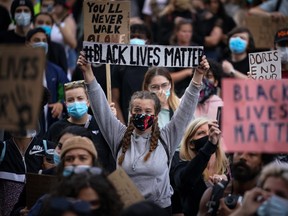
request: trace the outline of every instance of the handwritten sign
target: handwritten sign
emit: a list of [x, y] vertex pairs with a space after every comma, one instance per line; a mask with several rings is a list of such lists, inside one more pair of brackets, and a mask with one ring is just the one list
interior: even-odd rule
[[50, 175], [46, 175], [31, 173], [27, 173], [26, 176], [26, 198], [27, 202], [26, 204], [29, 209], [30, 209], [41, 196], [45, 194], [48, 194], [52, 188], [57, 182], [57, 176]]
[[130, 28], [129, 24], [130, 14], [130, 2], [128, 1], [92, 1], [83, 1], [84, 21], [84, 40], [87, 41], [99, 42], [114, 43], [129, 43], [130, 37]]
[[223, 80], [223, 98], [224, 102], [222, 123], [223, 135], [226, 145], [226, 150], [229, 152], [241, 152], [245, 151], [275, 153], [288, 153], [288, 82], [284, 80], [232, 80]]
[[280, 79], [282, 78], [281, 71], [281, 59], [278, 51], [277, 50], [273, 50], [273, 51], [260, 52], [254, 53], [249, 53], [249, 62], [250, 72], [252, 76], [253, 79], [257, 79], [264, 80], [262, 79], [269, 80], [273, 80]]
[[279, 29], [284, 28], [288, 26], [288, 17], [282, 18], [284, 19], [274, 20], [270, 17], [262, 16], [246, 16], [245, 19], [245, 25], [251, 32], [253, 36], [255, 43], [256, 48], [264, 48], [262, 49], [269, 48], [273, 48], [274, 46], [274, 36]]
[[119, 168], [109, 175], [108, 178], [114, 186], [116, 189], [121, 199], [124, 204], [124, 207], [127, 207], [131, 205], [140, 201], [144, 200], [144, 198], [139, 191], [135, 185], [123, 169], [119, 167]]
[[11, 130], [35, 129], [36, 127], [39, 116], [42, 93], [43, 71], [44, 73], [45, 55], [44, 50], [40, 49], [24, 47], [17, 45], [15, 46], [0, 46], [0, 124], [0, 128]]
[[170, 46], [148, 45], [137, 46], [137, 45], [110, 44], [102, 43], [96, 43], [84, 41], [83, 44], [83, 50], [85, 51], [88, 62], [93, 63], [121, 65], [148, 66], [178, 67], [197, 67], [201, 61], [201, 57], [203, 53], [203, 47], [199, 46]]

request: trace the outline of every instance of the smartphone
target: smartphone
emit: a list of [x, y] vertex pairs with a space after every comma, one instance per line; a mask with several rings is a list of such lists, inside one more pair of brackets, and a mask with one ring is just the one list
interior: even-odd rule
[[217, 112], [216, 119], [218, 123], [220, 131], [221, 130], [222, 118], [222, 106], [219, 106], [217, 109]]
[[52, 154], [45, 152], [46, 161], [49, 163], [52, 163], [53, 165], [54, 161], [54, 154]]

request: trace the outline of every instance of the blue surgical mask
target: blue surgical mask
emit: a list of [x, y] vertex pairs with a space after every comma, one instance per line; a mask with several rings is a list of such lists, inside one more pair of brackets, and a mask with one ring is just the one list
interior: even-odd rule
[[47, 25], [39, 25], [41, 26], [37, 26], [43, 29], [48, 36], [50, 36], [52, 28], [51, 26]]
[[44, 48], [45, 52], [46, 55], [48, 52], [48, 44], [45, 42], [35, 42], [37, 43], [33, 43], [32, 46], [34, 48], [40, 47]]
[[288, 62], [288, 47], [279, 47], [277, 48], [279, 51], [281, 59], [281, 63], [283, 64], [287, 64]]
[[71, 103], [67, 105], [67, 110], [69, 115], [77, 119], [79, 119], [84, 116], [87, 112], [88, 111], [88, 107], [86, 101], [80, 101], [82, 102], [77, 102]]
[[278, 196], [274, 195], [273, 195], [260, 206], [257, 211], [257, 215], [259, 216], [263, 216], [274, 215], [280, 216], [288, 215], [288, 200]]
[[170, 89], [169, 89], [165, 91], [166, 99], [168, 99], [171, 93], [170, 94]]
[[22, 12], [20, 13], [15, 13], [15, 21], [18, 26], [26, 26], [30, 25], [31, 21], [31, 14], [29, 13]]
[[231, 52], [236, 54], [240, 54], [244, 52], [245, 52], [247, 45], [247, 41], [244, 40], [239, 37], [232, 37], [231, 39], [230, 37], [229, 43], [229, 47]]
[[133, 45], [145, 45], [146, 43], [146, 41], [142, 39], [136, 38], [134, 38], [130, 40], [130, 44]]
[[66, 177], [69, 176], [70, 176], [75, 173], [83, 173], [83, 171], [87, 170], [92, 167], [89, 165], [79, 165], [75, 166], [72, 165], [64, 167], [64, 169], [62, 175]]
[[55, 151], [54, 150], [53, 158], [54, 164], [57, 165], [60, 163], [61, 159], [60, 160], [60, 155]]

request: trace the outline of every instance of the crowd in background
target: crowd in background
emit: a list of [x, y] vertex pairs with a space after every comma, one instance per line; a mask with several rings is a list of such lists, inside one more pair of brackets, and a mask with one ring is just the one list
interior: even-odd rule
[[[130, 44], [137, 46], [153, 44], [158, 45], [187, 46], [204, 46], [204, 54], [198, 68], [154, 67], [119, 65], [111, 65], [111, 83], [112, 101], [107, 101], [106, 65], [89, 64], [82, 49], [84, 30], [82, 0], [0, 0], [0, 45], [12, 44], [44, 48], [46, 59], [43, 80], [43, 95], [38, 127], [33, 130], [9, 131], [2, 130], [0, 140], [0, 216], [17, 215], [128, 215], [173, 215], [177, 216], [204, 215], [288, 215], [288, 159], [286, 154], [268, 154], [243, 151], [232, 154], [226, 153], [219, 123], [216, 118], [219, 107], [223, 107], [222, 92], [223, 92], [222, 79], [250, 79], [248, 53], [278, 49], [280, 54], [282, 79], [288, 78], [288, 27], [277, 30], [274, 36], [274, 46], [259, 49], [250, 30], [245, 25], [245, 16], [260, 16], [282, 21], [288, 18], [288, 0], [131, 0], [130, 19]], [[145, 200], [127, 208], [107, 176], [121, 166], [134, 183]], [[56, 176], [57, 182], [51, 190], [37, 200], [32, 208], [27, 208], [26, 173], [36, 173]]]

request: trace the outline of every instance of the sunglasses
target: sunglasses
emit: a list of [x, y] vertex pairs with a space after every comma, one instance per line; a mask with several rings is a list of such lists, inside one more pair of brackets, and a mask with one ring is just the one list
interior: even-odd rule
[[63, 176], [67, 177], [72, 175], [75, 174], [83, 174], [83, 173], [94, 175], [98, 175], [102, 174], [103, 170], [101, 168], [97, 167], [78, 166], [68, 166], [70, 167], [65, 167], [63, 172]]
[[90, 213], [91, 209], [91, 205], [90, 202], [82, 201], [83, 200], [78, 200], [71, 198], [59, 197], [55, 197], [51, 199], [50, 204], [50, 208], [54, 210], [61, 211], [61, 212], [72, 211], [79, 214], [86, 214]]

